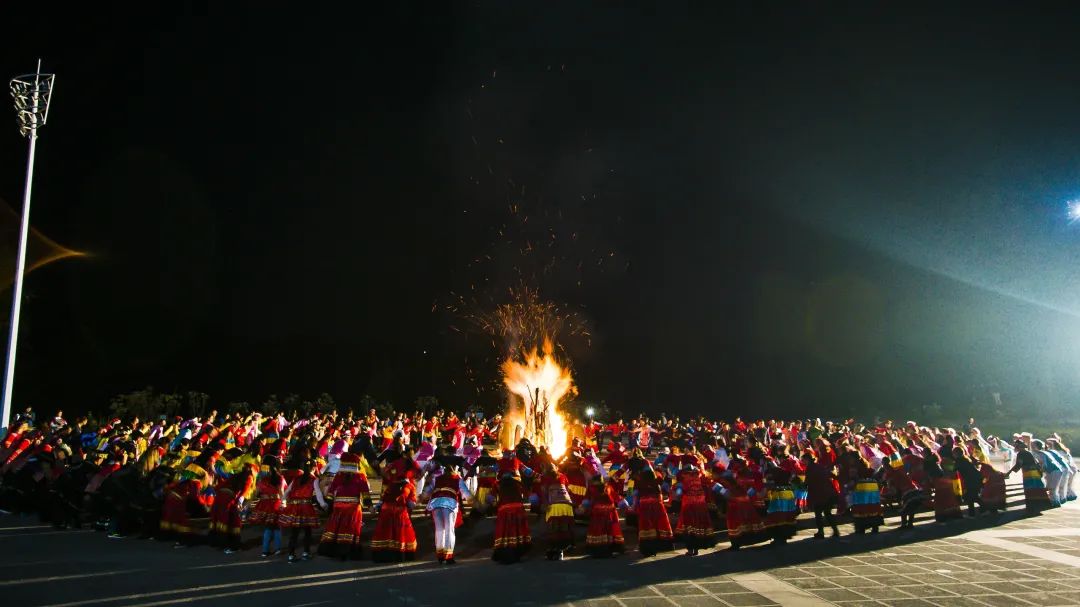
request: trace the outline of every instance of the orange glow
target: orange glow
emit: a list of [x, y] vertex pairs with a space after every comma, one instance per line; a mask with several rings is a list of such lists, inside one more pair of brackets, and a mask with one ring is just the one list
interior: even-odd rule
[[[504, 383], [511, 395], [511, 408], [506, 417], [509, 429], [520, 428], [518, 434], [529, 439], [536, 446], [545, 445], [554, 458], [561, 457], [567, 449], [567, 422], [557, 407], [566, 399], [574, 396], [577, 392], [570, 370], [559, 363], [553, 353], [553, 345], [550, 339], [544, 339], [542, 355], [535, 348], [525, 356], [522, 362], [509, 357], [502, 365]], [[520, 438], [512, 432], [507, 435], [507, 442]]]

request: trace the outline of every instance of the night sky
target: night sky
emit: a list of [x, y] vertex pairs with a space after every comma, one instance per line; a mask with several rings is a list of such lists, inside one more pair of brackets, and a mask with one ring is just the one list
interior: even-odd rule
[[[876, 413], [900, 416], [932, 402], [958, 410], [996, 391], [1008, 406], [1070, 411], [1080, 400], [1080, 225], [1067, 225], [1065, 203], [1080, 196], [1080, 11], [1068, 4], [832, 5], [827, 14], [815, 3], [705, 3], [695, 10], [614, 6], [623, 3], [475, 2], [374, 5], [352, 13], [311, 4], [303, 14], [279, 14], [266, 3], [193, 3], [183, 10], [166, 3], [31, 12], [5, 3], [0, 75], [31, 72], [39, 55], [58, 76], [54, 104], [38, 148], [32, 225], [62, 245], [89, 254], [36, 269], [27, 280], [16, 388], [17, 406], [101, 410], [113, 394], [141, 388], [206, 391], [218, 403], [263, 400], [269, 393], [330, 394], [346, 405], [365, 395], [402, 404], [433, 394], [449, 407], [500, 402], [492, 385], [499, 349], [450, 308], [461, 297], [478, 309], [506, 301], [508, 288], [527, 284], [588, 322], [592, 339], [564, 339], [583, 397], [629, 411], [757, 415]], [[0, 199], [19, 208], [27, 152], [9, 107], [0, 138]]]

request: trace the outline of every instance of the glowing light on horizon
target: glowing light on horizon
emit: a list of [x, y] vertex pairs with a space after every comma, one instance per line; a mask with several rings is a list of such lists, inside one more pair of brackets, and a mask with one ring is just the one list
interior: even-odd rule
[[1067, 202], [1067, 217], [1070, 223], [1075, 223], [1080, 222], [1080, 199], [1075, 199]]

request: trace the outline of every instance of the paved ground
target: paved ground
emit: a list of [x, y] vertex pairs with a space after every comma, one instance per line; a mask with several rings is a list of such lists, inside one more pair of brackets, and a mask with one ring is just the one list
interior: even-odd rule
[[[1073, 504], [1033, 518], [1023, 517], [1015, 485], [1009, 513], [938, 525], [924, 515], [914, 531], [896, 530], [894, 516], [878, 536], [846, 536], [840, 540], [813, 540], [805, 530], [785, 548], [754, 547], [735, 553], [722, 550], [691, 557], [671, 555], [642, 559], [635, 553], [610, 560], [574, 558], [562, 563], [544, 561], [535, 548], [532, 560], [513, 566], [499, 566], [490, 561], [490, 521], [483, 521], [466, 532], [460, 565], [439, 567], [428, 552], [421, 561], [398, 566], [377, 565], [370, 562], [340, 563], [321, 559], [290, 565], [280, 559], [260, 560], [255, 549], [228, 557], [207, 547], [172, 549], [168, 544], [136, 539], [110, 540], [94, 531], [55, 531], [31, 518], [0, 516], [0, 595], [5, 605], [144, 607], [160, 605], [279, 605], [306, 606], [340, 604], [432, 606], [469, 602], [494, 606], [588, 605], [609, 607], [696, 606], [931, 606], [1080, 605], [1080, 506]], [[429, 527], [418, 525], [422, 547], [431, 544]]]

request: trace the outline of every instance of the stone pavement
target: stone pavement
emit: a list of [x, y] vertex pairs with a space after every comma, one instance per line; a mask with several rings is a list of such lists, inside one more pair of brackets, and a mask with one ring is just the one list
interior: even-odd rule
[[[341, 563], [320, 558], [294, 565], [259, 558], [253, 549], [229, 557], [205, 547], [175, 550], [165, 543], [134, 539], [110, 540], [93, 531], [55, 531], [28, 517], [0, 516], [0, 591], [9, 605], [144, 607], [164, 605], [290, 605], [295, 607], [338, 604], [440, 606], [466, 603], [518, 607], [555, 605], [620, 607], [683, 606], [919, 606], [1080, 605], [1080, 506], [1074, 503], [1029, 519], [1025, 516], [1014, 484], [1011, 509], [1006, 514], [935, 524], [930, 513], [923, 513], [915, 530], [897, 530], [895, 516], [878, 535], [851, 536], [847, 525], [840, 540], [813, 540], [805, 529], [786, 548], [750, 547], [734, 553], [722, 549], [695, 557], [671, 554], [643, 559], [636, 553], [602, 561], [576, 556], [565, 562], [547, 562], [535, 548], [531, 560], [514, 566], [500, 566], [489, 561], [490, 550], [477, 548], [454, 567], [436, 565], [431, 558], [402, 565], [377, 565], [367, 561]], [[490, 538], [477, 531], [467, 540], [477, 546], [489, 545]]]

